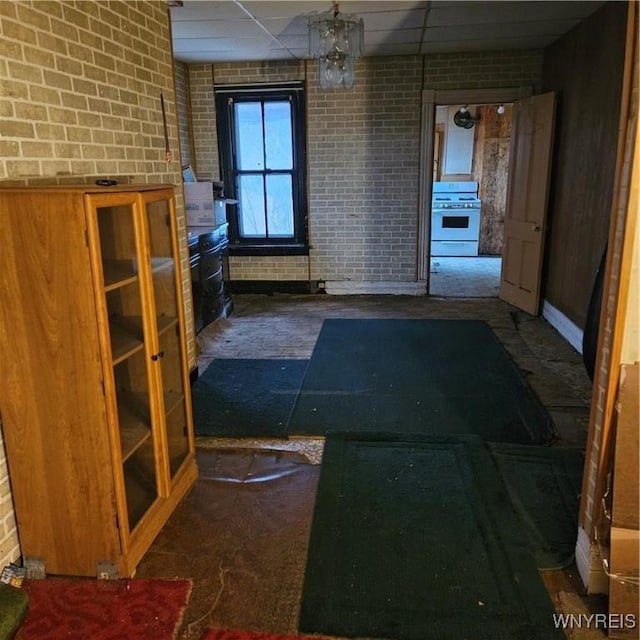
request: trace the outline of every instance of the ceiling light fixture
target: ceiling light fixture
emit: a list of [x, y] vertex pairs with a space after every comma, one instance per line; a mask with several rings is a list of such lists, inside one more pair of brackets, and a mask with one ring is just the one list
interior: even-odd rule
[[473, 127], [476, 123], [480, 121], [480, 117], [472, 115], [468, 108], [468, 105], [463, 105], [454, 113], [453, 120], [455, 125], [462, 128], [469, 129]]
[[331, 11], [312, 17], [309, 23], [309, 49], [310, 55], [317, 59], [319, 80], [321, 88], [352, 88], [355, 78], [355, 60], [362, 55], [364, 43], [364, 24], [362, 19], [356, 16], [339, 13], [338, 2], [334, 2]]
[[497, 114], [502, 115], [505, 113], [505, 108], [503, 104], [500, 104], [497, 109]]

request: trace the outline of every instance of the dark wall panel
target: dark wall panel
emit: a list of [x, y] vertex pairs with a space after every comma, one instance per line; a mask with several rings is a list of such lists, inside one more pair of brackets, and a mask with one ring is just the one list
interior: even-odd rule
[[543, 90], [558, 92], [554, 161], [549, 210], [549, 233], [544, 276], [544, 297], [578, 326], [584, 329], [588, 305], [596, 273], [607, 239], [614, 179], [623, 72], [627, 2], [614, 1], [608, 3], [545, 51], [543, 67]]

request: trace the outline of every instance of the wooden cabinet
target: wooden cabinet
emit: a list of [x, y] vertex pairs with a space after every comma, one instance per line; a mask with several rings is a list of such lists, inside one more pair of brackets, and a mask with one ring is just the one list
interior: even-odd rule
[[25, 558], [44, 563], [44, 571], [51, 574], [129, 576], [177, 504], [198, 477], [195, 459], [184, 315], [173, 189], [166, 185], [139, 185], [123, 187], [74, 187], [0, 188], [0, 354], [0, 410], [21, 548]]

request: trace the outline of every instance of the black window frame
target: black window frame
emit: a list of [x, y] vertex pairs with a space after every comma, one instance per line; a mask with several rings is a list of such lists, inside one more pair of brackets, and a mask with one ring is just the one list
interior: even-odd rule
[[[240, 236], [237, 204], [227, 204], [227, 214], [229, 225], [229, 254], [234, 255], [309, 255], [307, 222], [308, 218], [306, 150], [306, 120], [304, 82], [289, 82], [289, 83], [250, 85], [214, 85], [219, 158], [221, 178], [224, 184], [225, 197], [236, 200], [236, 178], [237, 173], [234, 153], [235, 127], [234, 105], [238, 102], [263, 102], [289, 100], [292, 106], [292, 130], [293, 166], [292, 177], [294, 238], [244, 238]], [[263, 175], [271, 171], [265, 167]]]

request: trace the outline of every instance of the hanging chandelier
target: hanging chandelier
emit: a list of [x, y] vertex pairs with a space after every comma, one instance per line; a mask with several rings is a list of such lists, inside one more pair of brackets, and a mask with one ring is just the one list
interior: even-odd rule
[[362, 19], [352, 15], [343, 14], [339, 12], [338, 4], [334, 1], [332, 10], [311, 18], [309, 24], [309, 47], [310, 55], [317, 59], [320, 86], [325, 89], [334, 88], [350, 88], [354, 85], [355, 73], [355, 61], [362, 53], [364, 41], [364, 24]]

